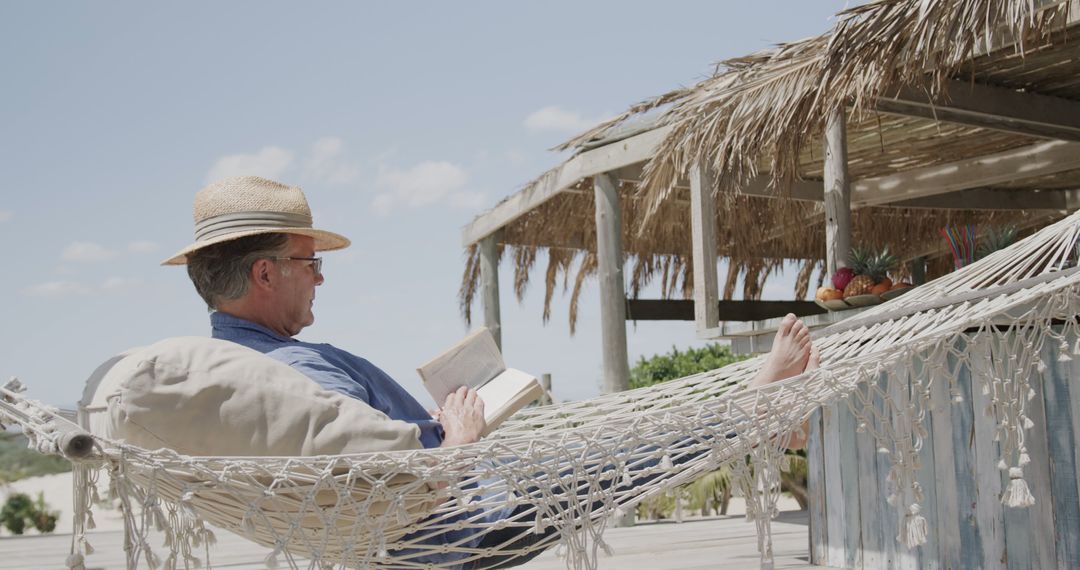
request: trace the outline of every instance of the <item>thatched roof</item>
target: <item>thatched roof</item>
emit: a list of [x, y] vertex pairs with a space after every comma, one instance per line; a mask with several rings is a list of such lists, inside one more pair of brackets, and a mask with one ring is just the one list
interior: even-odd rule
[[[631, 296], [653, 279], [663, 279], [665, 296], [690, 297], [689, 197], [684, 180], [695, 160], [712, 165], [717, 181], [718, 253], [742, 273], [746, 298], [757, 298], [768, 274], [786, 260], [804, 260], [796, 292], [801, 297], [824, 255], [824, 210], [821, 202], [788, 199], [797, 183], [822, 179], [824, 120], [832, 108], [846, 107], [850, 177], [858, 181], [1022, 149], [1046, 139], [1031, 135], [882, 112], [878, 100], [912, 90], [944, 105], [957, 80], [1080, 101], [1080, 43], [1068, 40], [1075, 32], [1068, 2], [1039, 3], [1028, 0], [880, 0], [842, 12], [831, 33], [718, 64], [713, 76], [690, 88], [676, 90], [633, 106], [627, 112], [559, 146], [582, 153], [642, 130], [640, 116], [648, 117], [648, 128], [668, 124], [668, 132], [642, 170], [619, 175], [623, 210], [623, 247], [631, 263]], [[546, 319], [556, 283], [575, 283], [570, 320], [574, 320], [579, 284], [595, 270], [592, 180], [585, 178], [501, 227], [499, 241], [515, 260], [515, 289], [522, 295], [538, 250], [548, 250]], [[1062, 211], [937, 209], [904, 202], [858, 208], [853, 214], [852, 244], [888, 246], [904, 258], [937, 254], [937, 271], [948, 270], [938, 230], [948, 224], [1011, 224], [1033, 229], [1061, 216]], [[1030, 190], [1080, 188], [1080, 169], [1029, 176], [1017, 175], [987, 187]], [[475, 248], [469, 254], [460, 297], [466, 316], [476, 287], [478, 269]], [[769, 182], [770, 195], [746, 195], [747, 189], [763, 178]], [[725, 296], [730, 299], [738, 277], [729, 274]], [[541, 175], [525, 191], [545, 180]]]

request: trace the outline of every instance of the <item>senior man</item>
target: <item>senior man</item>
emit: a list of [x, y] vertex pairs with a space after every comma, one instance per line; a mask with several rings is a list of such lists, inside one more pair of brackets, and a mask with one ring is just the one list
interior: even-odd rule
[[[323, 283], [322, 260], [315, 253], [346, 248], [351, 242], [339, 234], [314, 228], [307, 201], [301, 189], [251, 175], [218, 181], [198, 192], [194, 200], [195, 242], [163, 262], [164, 266], [186, 264], [192, 283], [211, 311], [212, 337], [239, 343], [288, 364], [328, 390], [358, 398], [390, 418], [417, 424], [423, 447], [453, 446], [477, 442], [485, 427], [482, 402], [473, 389], [460, 388], [443, 402], [437, 420], [390, 376], [365, 359], [328, 344], [310, 343], [293, 338], [314, 321], [313, 304], [316, 288]], [[817, 364], [806, 327], [791, 314], [781, 326], [772, 352], [753, 384], [762, 384], [794, 376]], [[513, 528], [468, 537], [469, 530], [441, 533], [432, 540], [453, 542], [458, 546], [483, 548], [503, 545], [512, 540], [517, 547], [542, 542], [550, 545], [554, 529], [517, 538]], [[537, 550], [521, 556], [495, 554], [489, 558], [469, 561], [468, 567], [505, 567], [523, 563], [541, 551]], [[412, 560], [451, 566], [464, 555], [455, 551]], [[497, 508], [479, 515], [491, 521], [523, 517], [522, 513]]]

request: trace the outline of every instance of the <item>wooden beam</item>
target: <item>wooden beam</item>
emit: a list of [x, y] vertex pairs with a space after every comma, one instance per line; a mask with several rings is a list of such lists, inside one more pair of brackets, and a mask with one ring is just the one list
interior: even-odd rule
[[595, 216], [597, 239], [597, 263], [600, 298], [602, 345], [604, 376], [603, 389], [604, 393], [623, 391], [629, 388], [629, 371], [626, 336], [625, 311], [625, 292], [623, 276], [623, 263], [621, 216], [617, 188], [611, 177], [605, 174], [595, 174], [594, 179], [595, 201]]
[[1080, 142], [1080, 102], [1058, 97], [975, 83], [954, 80], [947, 83], [938, 99], [932, 100], [921, 90], [906, 88], [889, 97], [879, 97], [876, 103], [877, 110], [886, 114], [925, 118], [1029, 136]]
[[690, 172], [692, 260], [694, 286], [693, 291], [696, 327], [700, 330], [716, 327], [719, 321], [716, 302], [718, 299], [716, 210], [714, 194], [714, 180], [710, 168], [699, 161], [694, 164]]
[[[826, 311], [811, 301], [770, 301], [721, 300], [714, 303], [718, 315], [725, 321], [755, 321], [778, 317], [791, 313], [801, 316], [820, 314]], [[627, 299], [626, 304], [626, 320], [635, 321], [646, 321], [667, 320], [688, 321], [695, 320], [696, 302], [692, 300]]]
[[921, 168], [878, 177], [863, 179], [853, 185], [851, 200], [853, 207], [884, 204], [942, 194], [968, 189], [985, 187], [1010, 181], [1036, 177], [1080, 168], [1080, 143], [1049, 141], [1008, 151], [936, 166]]
[[848, 266], [848, 258], [851, 246], [851, 200], [852, 196], [847, 167], [847, 150], [845, 109], [841, 106], [830, 111], [827, 119], [825, 135], [824, 180], [824, 197], [826, 216], [826, 257], [827, 275], [833, 275], [839, 268]]
[[463, 245], [467, 247], [508, 224], [585, 178], [648, 160], [673, 127], [665, 126], [601, 147], [580, 153], [562, 164], [550, 170], [525, 188], [506, 199], [487, 212], [479, 215], [463, 229]]
[[481, 292], [484, 314], [484, 324], [491, 332], [497, 345], [501, 348], [501, 322], [499, 298], [498, 267], [498, 259], [496, 239], [497, 235], [493, 234], [482, 239], [480, 243], [481, 263], [480, 271], [482, 286]]
[[944, 194], [888, 203], [892, 207], [938, 209], [984, 210], [1073, 210], [1080, 204], [1080, 190], [1028, 190], [977, 188]]

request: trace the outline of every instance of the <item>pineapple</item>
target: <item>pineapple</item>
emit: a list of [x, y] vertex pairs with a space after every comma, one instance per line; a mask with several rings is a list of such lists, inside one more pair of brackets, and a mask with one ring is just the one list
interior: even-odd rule
[[980, 259], [1011, 245], [1016, 241], [1017, 231], [1015, 226], [1004, 226], [995, 230], [995, 227], [988, 227], [980, 237], [980, 242], [976, 254], [976, 259]]
[[887, 277], [888, 272], [896, 265], [896, 257], [888, 253], [888, 248], [883, 249], [880, 253], [876, 253], [869, 249], [853, 248], [850, 257], [852, 270], [857, 274], [844, 289], [844, 297], [869, 294], [875, 285]]

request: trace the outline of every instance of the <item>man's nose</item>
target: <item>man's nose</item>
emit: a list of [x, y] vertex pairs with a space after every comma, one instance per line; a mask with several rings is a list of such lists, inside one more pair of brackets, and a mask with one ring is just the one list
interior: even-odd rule
[[316, 272], [315, 275], [315, 285], [318, 286], [322, 284], [325, 280], [324, 275], [320, 272]]

